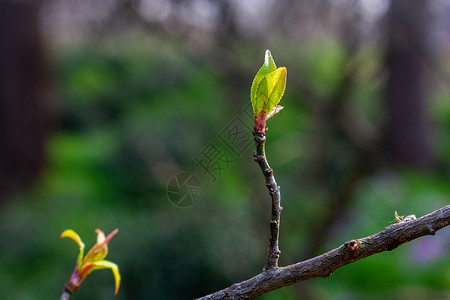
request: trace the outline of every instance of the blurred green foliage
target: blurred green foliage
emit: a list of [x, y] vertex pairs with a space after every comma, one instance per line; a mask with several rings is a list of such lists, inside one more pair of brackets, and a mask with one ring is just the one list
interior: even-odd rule
[[[265, 260], [270, 205], [261, 174], [252, 160], [253, 143], [240, 157], [223, 148], [234, 161], [215, 182], [195, 165], [194, 157], [237, 116], [253, 124], [242, 111], [249, 101], [251, 79], [262, 58], [248, 51], [242, 57], [252, 69], [243, 70], [249, 80], [230, 87], [230, 79], [209, 64], [168, 43], [149, 41], [130, 42], [126, 40], [82, 45], [59, 49], [54, 55], [55, 79], [59, 95], [60, 125], [48, 145], [48, 166], [35, 190], [17, 196], [1, 208], [0, 216], [0, 299], [57, 299], [70, 274], [77, 254], [71, 241], [58, 239], [61, 231], [71, 228], [82, 236], [88, 248], [95, 242], [94, 228], [99, 228], [107, 232], [119, 227], [119, 234], [111, 241], [109, 259], [119, 265], [122, 281], [117, 299], [186, 299], [203, 296], [261, 272]], [[354, 160], [355, 151], [326, 129], [326, 120], [317, 115], [297, 88], [294, 74], [288, 81], [283, 103], [285, 109], [270, 121], [266, 151], [282, 191], [281, 265], [304, 260], [311, 228], [319, 221], [326, 208], [334, 178], [340, 177]], [[423, 238], [389, 253], [380, 254], [339, 269], [329, 279], [315, 279], [263, 295], [260, 299], [444, 299], [450, 297], [450, 280], [449, 231], [448, 227], [430, 239]], [[382, 171], [365, 178], [358, 184], [350, 210], [333, 228], [333, 234], [322, 247], [322, 251], [336, 247], [347, 240], [376, 233], [394, 221], [394, 213], [422, 215], [447, 204], [450, 187], [446, 173], [421, 172], [407, 169]], [[331, 95], [342, 75], [343, 49], [327, 40], [307, 47], [302, 52], [285, 58], [273, 49], [279, 64], [288, 66], [291, 74], [299, 73], [318, 95]], [[376, 134], [382, 113], [380, 83], [372, 80], [378, 55], [372, 48], [363, 51], [356, 90], [351, 94], [348, 114], [369, 134]], [[178, 209], [168, 201], [166, 187], [171, 177], [181, 171], [193, 172], [202, 182], [202, 194], [199, 204], [189, 209]], [[448, 95], [438, 94], [433, 113], [437, 127], [439, 158], [450, 163], [450, 103]], [[113, 299], [114, 282], [110, 272], [95, 272], [85, 281], [72, 299]], [[319, 175], [318, 159], [327, 171], [325, 180]], [[326, 154], [317, 156], [326, 147]]]

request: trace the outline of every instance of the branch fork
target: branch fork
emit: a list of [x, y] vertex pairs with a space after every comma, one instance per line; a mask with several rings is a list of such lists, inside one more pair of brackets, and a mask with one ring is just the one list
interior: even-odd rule
[[238, 299], [252, 299], [273, 290], [296, 283], [318, 277], [329, 277], [336, 270], [344, 266], [378, 253], [386, 251], [390, 251], [401, 245], [423, 236], [430, 235], [435, 235], [438, 230], [450, 225], [450, 204], [435, 211], [417, 219], [405, 222], [396, 223], [385, 228], [380, 232], [363, 238], [355, 239], [346, 242], [339, 247], [328, 252], [310, 259], [287, 266], [265, 271], [247, 280], [234, 284], [227, 288], [201, 298], [201, 300]]
[[392, 250], [403, 244], [425, 235], [433, 235], [439, 230], [450, 225], [450, 205], [417, 219], [414, 215], [400, 217], [395, 211], [395, 218], [399, 223], [386, 227], [383, 231], [367, 237], [348, 241], [339, 247], [316, 257], [284, 267], [278, 267], [280, 253], [279, 246], [280, 217], [282, 209], [280, 203], [281, 199], [280, 188], [277, 184], [272, 170], [269, 165], [265, 154], [266, 130], [266, 121], [284, 107], [278, 105], [284, 93], [286, 82], [286, 68], [277, 68], [269, 50], [265, 54], [265, 61], [253, 80], [251, 91], [251, 99], [255, 120], [253, 133], [256, 149], [253, 154], [265, 178], [267, 188], [272, 199], [268, 252], [267, 259], [263, 271], [254, 277], [239, 283], [234, 284], [229, 287], [198, 299], [204, 300], [223, 299], [252, 299], [267, 292], [302, 281], [318, 277], [328, 277], [337, 269], [343, 266], [380, 252]]

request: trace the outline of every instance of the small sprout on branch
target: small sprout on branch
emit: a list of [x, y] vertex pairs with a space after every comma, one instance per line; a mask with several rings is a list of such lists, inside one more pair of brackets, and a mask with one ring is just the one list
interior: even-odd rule
[[278, 105], [285, 91], [286, 83], [287, 71], [285, 67], [277, 68], [269, 50], [266, 50], [264, 64], [259, 70], [254, 78], [251, 89], [251, 99], [255, 120], [255, 131], [261, 133], [266, 132], [266, 121], [274, 115], [283, 109], [283, 106]]
[[265, 271], [278, 269], [278, 262], [281, 251], [279, 249], [279, 235], [281, 207], [281, 196], [280, 189], [276, 182], [273, 171], [270, 167], [265, 153], [266, 131], [266, 121], [275, 114], [280, 111], [283, 107], [278, 105], [284, 93], [286, 82], [286, 76], [287, 72], [285, 67], [277, 68], [269, 50], [266, 50], [264, 63], [257, 73], [253, 81], [251, 89], [251, 100], [253, 108], [255, 123], [253, 133], [256, 149], [254, 152], [254, 159], [258, 164], [265, 178], [267, 188], [272, 199], [272, 211], [270, 223], [268, 254], [264, 269]]
[[412, 221], [416, 219], [416, 216], [414, 215], [407, 215], [406, 217], [402, 216], [399, 216], [396, 210], [394, 214], [394, 215], [397, 222], [402, 223]]
[[110, 261], [104, 260], [108, 253], [108, 244], [112, 238], [119, 231], [116, 229], [107, 236], [99, 229], [96, 229], [97, 237], [97, 242], [88, 252], [84, 257], [84, 253], [85, 245], [80, 238], [77, 233], [70, 229], [65, 231], [61, 234], [61, 238], [67, 237], [73, 239], [78, 244], [80, 251], [74, 271], [71, 276], [68, 283], [65, 284], [64, 288], [67, 293], [71, 294], [78, 289], [83, 280], [93, 271], [103, 269], [110, 269], [113, 273], [115, 281], [115, 294], [117, 294], [119, 287], [121, 278], [119, 273], [118, 266]]

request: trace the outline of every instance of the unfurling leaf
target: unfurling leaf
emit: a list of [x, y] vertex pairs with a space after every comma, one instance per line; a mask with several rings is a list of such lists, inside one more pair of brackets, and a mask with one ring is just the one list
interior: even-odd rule
[[96, 228], [97, 238], [97, 243], [89, 250], [84, 257], [84, 251], [85, 245], [77, 234], [72, 230], [65, 230], [61, 235], [61, 237], [68, 237], [74, 240], [79, 245], [80, 251], [75, 269], [70, 278], [68, 283], [65, 285], [65, 289], [71, 293], [77, 290], [83, 281], [93, 270], [106, 269], [108, 268], [112, 270], [115, 280], [115, 293], [116, 295], [120, 284], [120, 276], [117, 264], [105, 260], [104, 259], [108, 253], [108, 244], [118, 231], [118, 229], [114, 230], [107, 236], [100, 230]]
[[103, 269], [111, 269], [111, 270], [113, 273], [115, 281], [115, 294], [117, 294], [120, 284], [121, 277], [119, 272], [118, 267], [116, 264], [109, 261], [104, 260], [102, 261], [98, 261], [94, 263], [93, 262], [93, 266], [90, 270], [89, 273], [91, 273], [93, 271]]
[[65, 237], [73, 239], [78, 245], [80, 250], [77, 261], [78, 267], [82, 266], [81, 265], [81, 262], [83, 258], [84, 254], [85, 245], [80, 238], [77, 233], [70, 229], [68, 229], [63, 232], [60, 237], [63, 238]]
[[285, 91], [287, 74], [287, 69], [284, 67], [277, 68], [269, 50], [266, 49], [264, 65], [260, 68], [253, 81], [251, 89], [251, 99], [255, 120], [255, 130], [260, 131], [264, 131], [266, 122], [267, 120], [282, 109], [284, 108], [278, 105]]
[[253, 82], [252, 81], [251, 94], [251, 99], [255, 114], [256, 115], [257, 113], [255, 109], [256, 102], [255, 98], [258, 86], [263, 77], [272, 72], [276, 70], [276, 66], [272, 56], [269, 50], [266, 50], [264, 63], [255, 76]]
[[73, 231], [74, 230], [68, 229], [63, 232], [60, 237], [62, 238], [67, 237], [73, 239], [79, 246], [84, 248], [84, 244], [81, 239], [78, 235], [78, 234]]
[[285, 67], [281, 67], [263, 77], [258, 86], [256, 94], [257, 103], [256, 106], [258, 114], [263, 109], [268, 115], [275, 109], [277, 105], [280, 101], [284, 93], [285, 88], [286, 84], [286, 79], [287, 71]]

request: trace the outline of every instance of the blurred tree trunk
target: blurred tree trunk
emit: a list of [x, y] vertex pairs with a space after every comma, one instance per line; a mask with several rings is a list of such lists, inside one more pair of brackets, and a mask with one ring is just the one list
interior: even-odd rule
[[386, 89], [387, 124], [384, 142], [393, 162], [419, 167], [427, 167], [431, 165], [433, 158], [431, 142], [431, 129], [428, 108], [429, 93], [427, 87], [426, 62], [429, 62], [430, 54], [428, 50], [429, 14], [426, 0], [411, 1], [407, 0], [393, 0], [391, 4], [387, 15], [388, 44], [385, 63], [388, 74]]
[[44, 104], [48, 76], [45, 62], [42, 42], [39, 30], [38, 14], [40, 1], [16, 1], [0, 0], [0, 130], [0, 202], [4, 201], [7, 195], [27, 188], [37, 177], [43, 165], [44, 157], [44, 147], [47, 125], [46, 108]]

